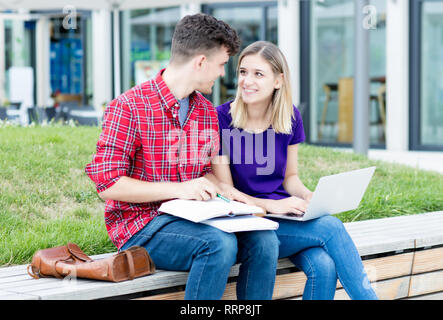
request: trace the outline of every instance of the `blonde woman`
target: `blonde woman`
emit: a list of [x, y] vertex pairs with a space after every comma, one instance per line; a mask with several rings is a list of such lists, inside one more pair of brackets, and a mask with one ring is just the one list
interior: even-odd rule
[[[221, 148], [219, 156], [213, 159], [212, 166], [213, 172], [221, 183], [225, 195], [237, 198], [244, 196], [248, 201], [264, 208], [267, 212], [277, 214], [303, 214], [312, 196], [312, 192], [300, 180], [298, 172], [298, 144], [305, 140], [303, 125], [299, 111], [292, 104], [290, 81], [287, 63], [281, 51], [272, 43], [260, 41], [250, 45], [241, 52], [238, 62], [238, 87], [235, 99], [217, 107], [220, 129]], [[278, 246], [278, 258], [287, 257], [306, 274], [307, 280], [303, 295], [303, 299], [333, 299], [338, 278], [351, 299], [378, 299], [368, 280], [359, 255], [353, 242], [339, 219], [329, 215], [305, 222], [283, 219], [277, 219], [280, 225], [275, 232], [277, 244], [269, 244], [270, 248]]]

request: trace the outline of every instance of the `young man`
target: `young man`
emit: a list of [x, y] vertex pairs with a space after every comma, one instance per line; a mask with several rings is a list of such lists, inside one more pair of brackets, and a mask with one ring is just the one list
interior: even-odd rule
[[[237, 262], [242, 262], [238, 283], [237, 294], [240, 299], [266, 299], [256, 287], [273, 286], [273, 282], [264, 284], [260, 281], [262, 272], [269, 272], [275, 275], [278, 247], [272, 257], [261, 254], [261, 246], [266, 246], [275, 233], [264, 231], [230, 234], [203, 224], [199, 224], [158, 212], [158, 208], [163, 201], [175, 198], [205, 200], [215, 197], [217, 192], [223, 191], [211, 171], [210, 158], [218, 154], [219, 146], [217, 111], [202, 95], [211, 93], [215, 80], [224, 74], [224, 67], [230, 56], [236, 54], [239, 48], [239, 40], [236, 32], [225, 23], [209, 15], [198, 14], [184, 17], [177, 25], [172, 40], [170, 64], [153, 79], [132, 88], [111, 102], [105, 112], [102, 130], [92, 162], [86, 166], [86, 173], [95, 183], [100, 197], [106, 201], [105, 218], [108, 235], [120, 251], [135, 245], [144, 246], [159, 269], [190, 271], [186, 287], [185, 299], [219, 299], [223, 294], [231, 266]], [[251, 281], [257, 286], [250, 286]]]

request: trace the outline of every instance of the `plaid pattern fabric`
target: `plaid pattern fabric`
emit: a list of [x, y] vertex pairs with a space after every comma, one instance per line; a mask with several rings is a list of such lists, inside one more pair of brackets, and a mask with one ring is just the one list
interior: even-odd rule
[[[219, 131], [217, 114], [213, 105], [198, 92], [193, 92], [190, 96], [188, 117], [181, 128], [178, 115], [179, 104], [161, 77], [163, 69], [155, 78], [131, 89], [112, 101], [105, 110], [102, 131], [97, 142], [96, 153], [85, 169], [86, 173], [96, 185], [97, 192], [101, 192], [112, 186], [121, 176], [127, 176], [144, 181], [155, 182], [179, 182], [198, 178], [210, 172], [210, 158], [218, 154], [219, 146]], [[105, 221], [109, 236], [118, 249], [137, 232], [159, 214], [158, 209], [162, 201], [147, 203], [129, 203], [120, 201], [106, 200]]]

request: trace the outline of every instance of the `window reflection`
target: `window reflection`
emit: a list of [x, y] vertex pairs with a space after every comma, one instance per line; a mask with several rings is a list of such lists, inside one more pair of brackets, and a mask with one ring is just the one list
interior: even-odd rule
[[[167, 8], [144, 9], [127, 11], [122, 14], [123, 25], [128, 25], [129, 29], [123, 29], [122, 34], [122, 42], [128, 44], [130, 48], [129, 53], [122, 49], [123, 65], [123, 82], [122, 87], [125, 90], [146, 81], [156, 75], [159, 70], [163, 68], [168, 64], [170, 57], [171, 41], [175, 26], [180, 19], [180, 7], [169, 7]], [[124, 44], [122, 48], [127, 48]]]
[[[244, 8], [217, 8], [213, 10], [212, 15], [218, 19], [223, 20], [236, 30], [241, 40], [240, 52], [248, 45], [256, 41], [260, 40], [260, 26], [262, 14], [262, 8], [254, 8], [246, 7]], [[214, 106], [234, 98], [237, 83], [236, 72], [236, 67], [238, 59], [238, 54], [230, 59], [225, 68], [225, 77], [221, 78], [216, 85], [213, 96]]]
[[[353, 99], [354, 65], [354, 0], [338, 0], [337, 1], [311, 2], [311, 90], [310, 94], [311, 108], [311, 136], [313, 142], [328, 143], [352, 143], [353, 135]], [[370, 111], [370, 144], [385, 144], [385, 72], [386, 68], [385, 64], [386, 32], [385, 24], [386, 18], [386, 5], [385, 0], [374, 0], [369, 3], [374, 7], [377, 13], [377, 23], [374, 29], [370, 29], [370, 99], [369, 103]]]
[[[34, 94], [33, 72], [34, 66], [32, 56], [33, 49], [32, 44], [35, 31], [35, 22], [16, 19], [10, 20], [5, 18], [4, 22], [5, 44], [5, 80], [5, 96], [1, 97], [0, 106], [4, 105], [15, 104], [18, 106], [25, 101], [28, 106], [34, 105]], [[25, 89], [25, 94], [21, 91]]]
[[424, 2], [422, 14], [422, 33], [421, 64], [422, 68], [421, 81], [421, 143], [431, 145], [443, 145], [443, 80], [441, 76], [443, 73], [443, 2]]
[[[241, 41], [240, 52], [247, 46], [252, 43], [259, 40], [266, 40], [277, 44], [278, 38], [277, 7], [275, 3], [274, 5], [259, 5], [255, 6], [249, 5], [236, 7], [230, 5], [209, 7], [209, 14], [226, 22], [238, 32]], [[211, 99], [214, 105], [218, 105], [234, 98], [236, 90], [237, 82], [236, 67], [238, 59], [238, 54], [230, 59], [225, 68], [225, 76], [216, 82]]]

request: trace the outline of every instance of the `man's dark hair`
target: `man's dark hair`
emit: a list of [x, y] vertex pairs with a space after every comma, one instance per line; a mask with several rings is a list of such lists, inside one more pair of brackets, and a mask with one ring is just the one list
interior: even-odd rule
[[188, 15], [181, 19], [176, 26], [172, 39], [171, 56], [171, 61], [177, 59], [187, 60], [193, 56], [200, 53], [204, 53], [208, 54], [215, 49], [218, 49], [222, 46], [226, 47], [230, 56], [234, 55], [239, 51], [240, 41], [236, 31], [223, 21], [219, 20], [212, 16], [205, 14], [200, 13], [192, 15]]

